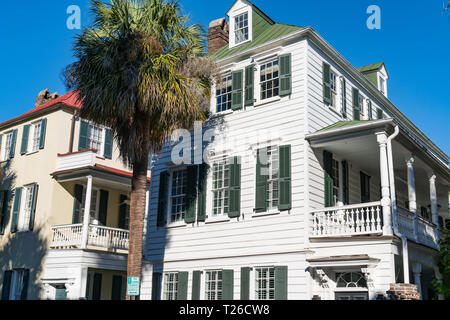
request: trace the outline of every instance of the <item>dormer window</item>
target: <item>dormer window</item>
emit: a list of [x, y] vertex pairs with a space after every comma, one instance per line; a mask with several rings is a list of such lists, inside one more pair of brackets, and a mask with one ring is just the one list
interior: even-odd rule
[[381, 92], [381, 93], [385, 95], [386, 91], [385, 89], [386, 83], [385, 79], [384, 78], [380, 76], [379, 79], [379, 89]]
[[238, 44], [247, 41], [249, 38], [249, 27], [248, 14], [247, 12], [242, 14], [235, 17], [234, 29], [235, 37], [235, 44]]

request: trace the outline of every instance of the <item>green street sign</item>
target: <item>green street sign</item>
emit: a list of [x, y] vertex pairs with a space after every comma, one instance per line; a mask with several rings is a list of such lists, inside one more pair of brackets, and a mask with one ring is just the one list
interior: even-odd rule
[[138, 296], [139, 294], [140, 282], [140, 278], [138, 277], [128, 277], [127, 286], [127, 295], [132, 296]]

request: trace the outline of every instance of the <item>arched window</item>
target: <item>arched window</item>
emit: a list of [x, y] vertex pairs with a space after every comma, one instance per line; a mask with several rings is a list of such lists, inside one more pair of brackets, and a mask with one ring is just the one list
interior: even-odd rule
[[337, 288], [367, 288], [367, 283], [366, 279], [362, 273], [356, 272], [347, 272], [343, 273], [337, 273], [336, 276], [336, 280]]

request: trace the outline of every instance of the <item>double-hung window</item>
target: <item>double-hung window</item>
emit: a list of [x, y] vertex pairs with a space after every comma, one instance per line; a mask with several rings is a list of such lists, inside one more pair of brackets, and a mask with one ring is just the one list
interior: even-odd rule
[[88, 149], [93, 149], [97, 150], [97, 153], [102, 154], [103, 154], [104, 133], [104, 129], [101, 127], [93, 124], [89, 124], [88, 129]]
[[186, 201], [185, 196], [186, 198], [187, 178], [187, 172], [186, 168], [181, 170], [177, 170], [172, 173], [171, 187], [170, 204], [170, 222], [176, 222], [183, 221], [184, 219], [186, 208]]
[[177, 298], [178, 284], [178, 273], [165, 273], [164, 276], [164, 300], [176, 300]]
[[216, 88], [216, 109], [217, 113], [225, 111], [231, 109], [232, 99], [232, 78], [231, 74], [229, 75], [224, 77], [221, 82], [217, 83]]
[[278, 96], [279, 94], [279, 64], [278, 59], [276, 59], [261, 65], [260, 70], [261, 95], [261, 100], [262, 100]]
[[22, 209], [19, 216], [18, 231], [21, 232], [26, 232], [30, 230], [30, 221], [32, 214], [33, 204], [34, 190], [34, 185], [30, 185], [28, 186], [24, 186], [23, 190], [21, 207]]
[[380, 76], [379, 79], [379, 84], [380, 88], [379, 88], [382, 94], [385, 94], [385, 83], [386, 83], [384, 78]]
[[225, 159], [221, 161], [213, 164], [213, 201], [213, 216], [227, 215], [229, 208], [229, 190], [230, 176], [229, 167]]
[[[91, 194], [90, 211], [90, 218], [89, 223], [92, 224], [98, 225], [99, 223], [98, 219], [99, 215], [99, 205], [100, 195], [99, 197], [100, 190], [95, 188], [92, 188]], [[83, 222], [84, 218], [85, 205], [86, 201], [86, 192], [87, 190], [85, 186], [83, 189], [82, 200], [82, 204], [81, 209], [82, 213], [81, 218], [81, 222]]]
[[221, 300], [222, 298], [222, 271], [207, 271], [206, 273], [205, 284], [205, 294], [206, 300]]
[[337, 108], [337, 103], [336, 99], [337, 95], [337, 78], [335, 72], [331, 70], [330, 73], [330, 79], [331, 97], [331, 106], [335, 108]]
[[362, 95], [359, 95], [358, 98], [358, 102], [359, 110], [361, 117], [361, 119], [364, 114], [364, 99]]
[[243, 14], [236, 16], [234, 20], [235, 45], [236, 44], [238, 44], [248, 40], [249, 38], [249, 28], [248, 13], [243, 13]]
[[10, 133], [5, 134], [4, 141], [4, 146], [2, 149], [2, 153], [1, 157], [2, 161], [6, 161], [6, 160], [10, 159], [10, 153], [12, 145], [13, 137], [13, 132], [8, 132]]
[[267, 148], [268, 172], [268, 184], [266, 200], [267, 202], [267, 209], [269, 210], [278, 209], [279, 195], [279, 150], [278, 146], [271, 146]]
[[260, 268], [255, 268], [255, 300], [275, 300], [275, 268], [271, 267], [262, 267]]
[[9, 281], [10, 281], [10, 291], [8, 297], [9, 300], [20, 300], [25, 297], [22, 297], [23, 293], [26, 289], [25, 287], [29, 284], [26, 281], [25, 277], [25, 273], [30, 271], [23, 269], [15, 269], [11, 271], [7, 271], [11, 274]]
[[32, 138], [30, 144], [31, 142], [30, 148], [30, 152], [35, 152], [39, 150], [40, 146], [41, 135], [42, 125], [42, 121], [39, 121], [39, 122], [32, 124], [31, 130], [32, 134]]

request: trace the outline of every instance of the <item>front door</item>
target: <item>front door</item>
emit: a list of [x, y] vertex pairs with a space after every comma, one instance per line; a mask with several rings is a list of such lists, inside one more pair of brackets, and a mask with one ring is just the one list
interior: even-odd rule
[[368, 300], [368, 293], [366, 292], [336, 292], [335, 295], [335, 299], [338, 300]]

